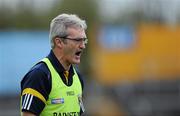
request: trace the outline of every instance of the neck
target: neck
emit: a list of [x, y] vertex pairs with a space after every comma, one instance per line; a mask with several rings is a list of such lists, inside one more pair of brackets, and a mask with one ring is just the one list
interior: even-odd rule
[[52, 50], [54, 54], [60, 63], [67, 72], [70, 68], [71, 64], [70, 64], [65, 61], [63, 56], [61, 52], [60, 52], [55, 49]]

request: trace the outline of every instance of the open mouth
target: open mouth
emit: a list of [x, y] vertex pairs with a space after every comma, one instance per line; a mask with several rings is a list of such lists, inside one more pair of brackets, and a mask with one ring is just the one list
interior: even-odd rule
[[75, 55], [80, 56], [82, 52], [83, 51], [79, 51], [75, 53]]

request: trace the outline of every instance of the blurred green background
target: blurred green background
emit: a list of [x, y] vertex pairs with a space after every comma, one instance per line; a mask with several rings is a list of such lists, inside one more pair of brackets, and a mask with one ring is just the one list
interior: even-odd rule
[[180, 116], [180, 110], [180, 42], [180, 0], [116, 0], [0, 0], [0, 116], [19, 116], [20, 81], [27, 71], [37, 62], [48, 54], [50, 50], [49, 38], [48, 37], [50, 20], [61, 13], [76, 14], [87, 22], [88, 27], [87, 34], [89, 42], [81, 60], [79, 68], [84, 76], [85, 86], [84, 93], [84, 100], [86, 111], [85, 116]]

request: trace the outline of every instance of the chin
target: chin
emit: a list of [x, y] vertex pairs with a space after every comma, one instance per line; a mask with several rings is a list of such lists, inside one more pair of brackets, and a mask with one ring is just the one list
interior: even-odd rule
[[74, 60], [73, 62], [72, 60], [72, 64], [80, 64], [80, 60]]
[[80, 62], [76, 62], [73, 64], [80, 64]]

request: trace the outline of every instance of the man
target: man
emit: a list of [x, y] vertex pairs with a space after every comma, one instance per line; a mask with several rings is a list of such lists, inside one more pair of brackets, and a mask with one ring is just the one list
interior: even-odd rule
[[77, 16], [73, 14], [60, 14], [51, 21], [50, 28], [50, 34], [49, 34], [51, 45], [51, 50], [49, 55], [30, 69], [30, 70], [24, 77], [21, 82], [21, 116], [35, 116], [39, 115], [44, 116], [77, 116], [81, 115], [84, 111], [84, 109], [81, 97], [82, 97], [83, 82], [79, 74], [73, 66], [73, 64], [79, 64], [81, 55], [87, 44], [87, 39], [85, 31], [87, 27], [86, 22], [82, 20]]

